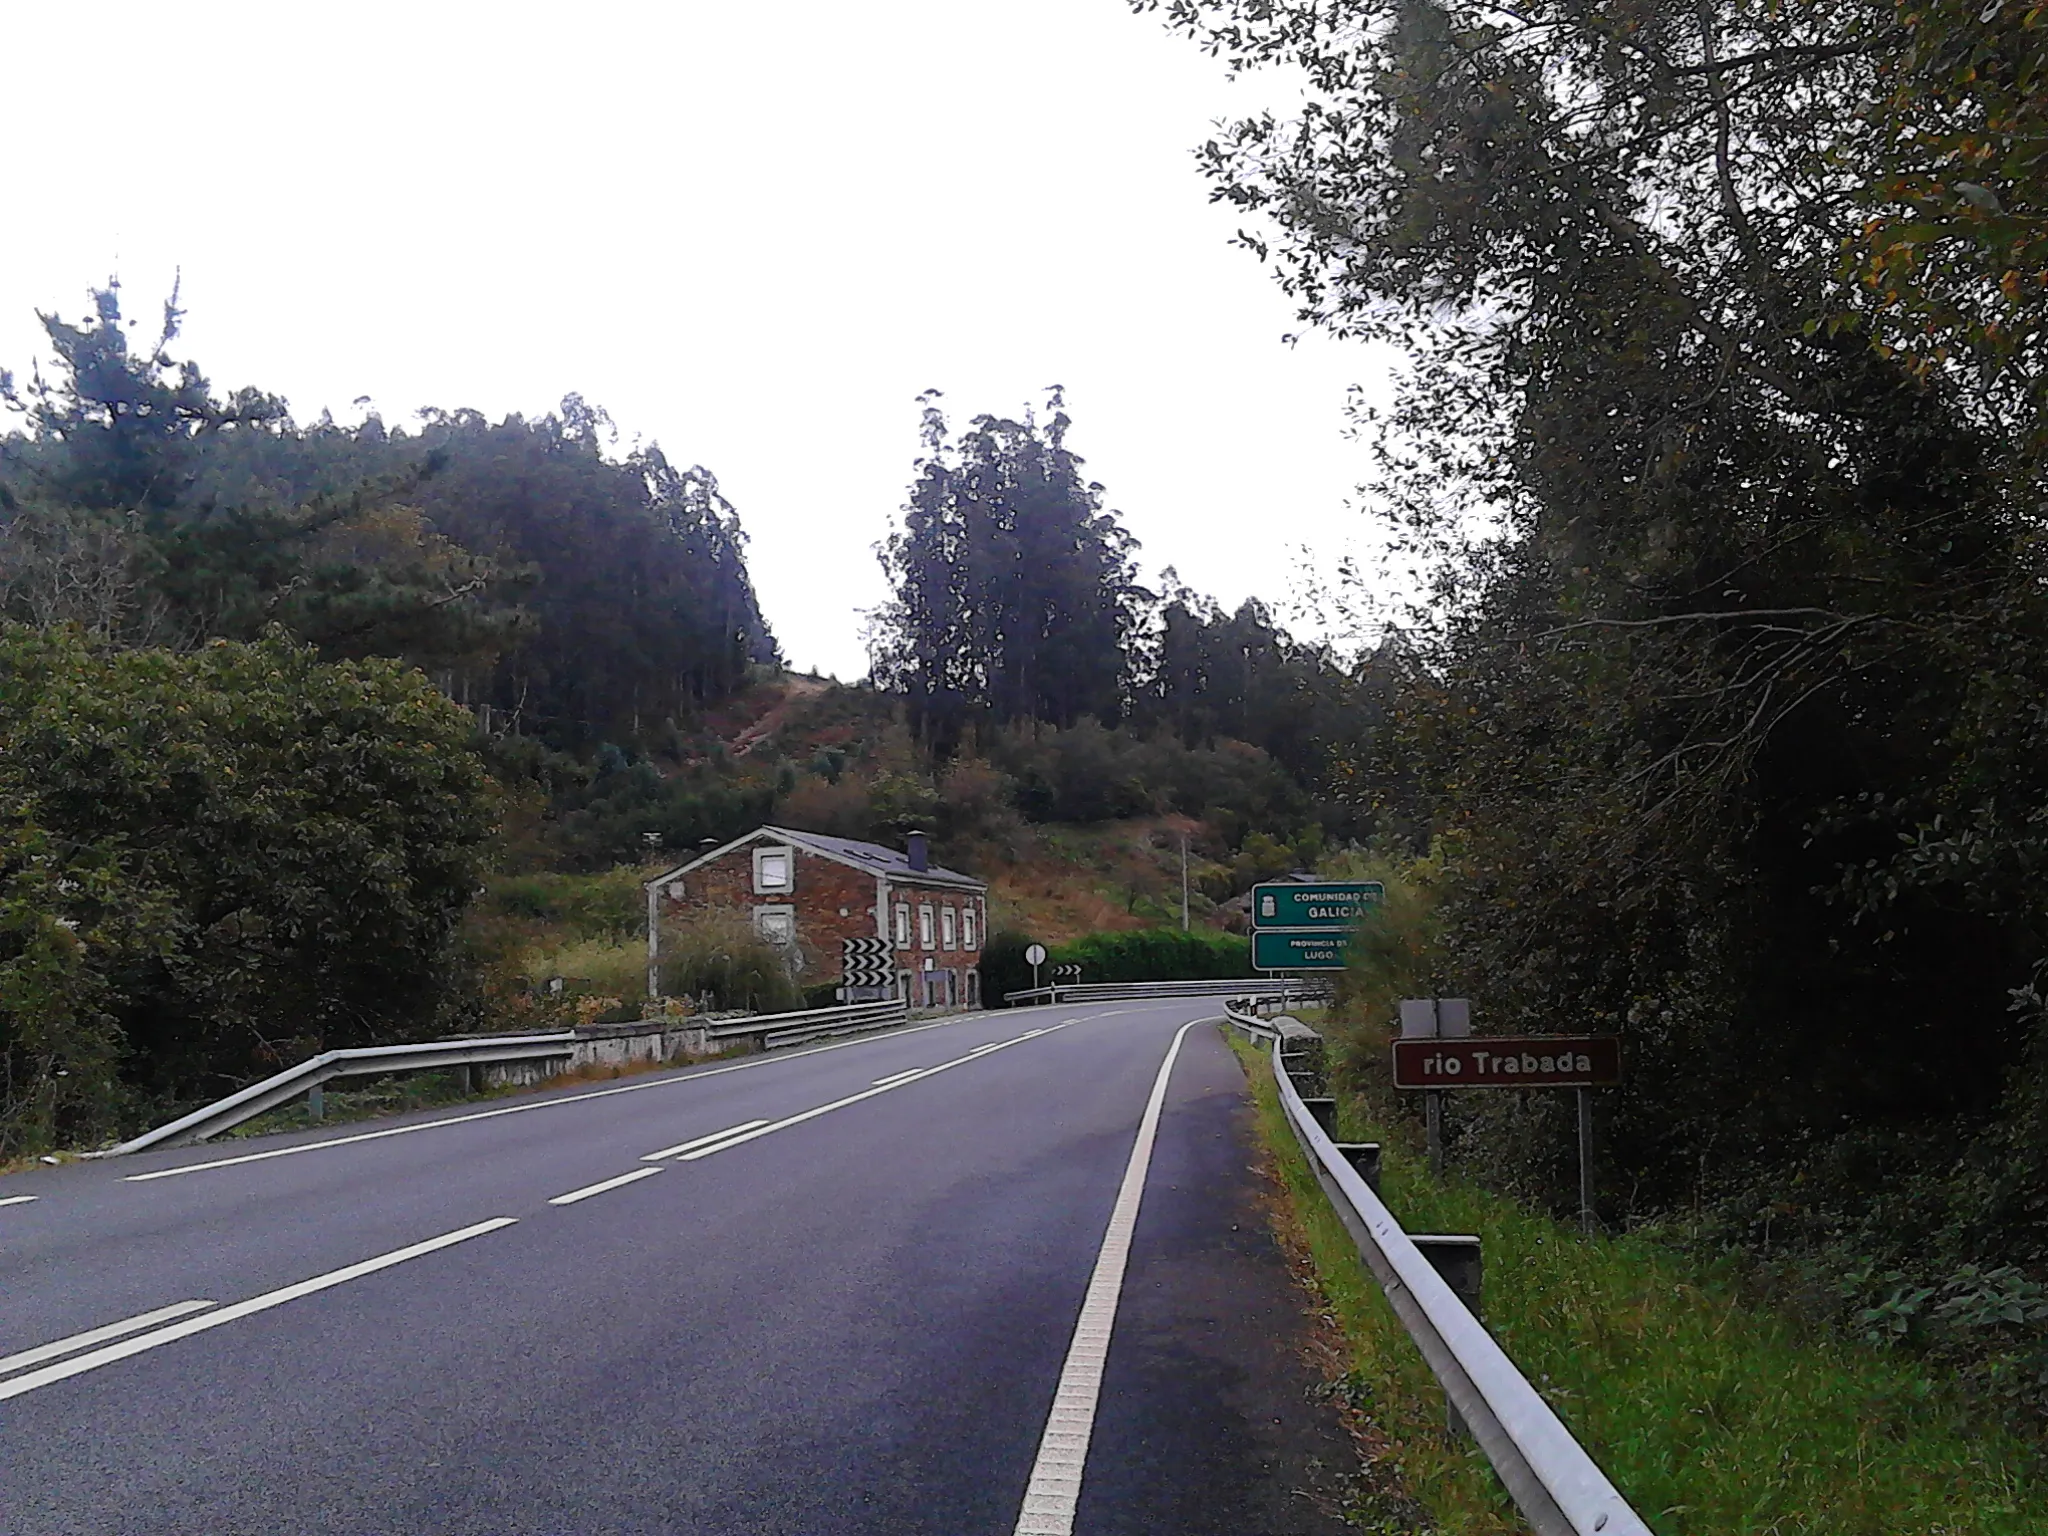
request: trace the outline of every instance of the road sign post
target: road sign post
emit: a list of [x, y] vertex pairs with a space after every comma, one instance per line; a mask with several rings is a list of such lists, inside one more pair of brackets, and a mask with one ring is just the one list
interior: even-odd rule
[[1385, 897], [1380, 881], [1260, 882], [1251, 889], [1252, 964], [1259, 971], [1330, 971], [1344, 969], [1358, 922]]
[[1591, 1236], [1595, 1223], [1593, 1204], [1593, 1127], [1591, 1094], [1588, 1088], [1578, 1088], [1576, 1092], [1580, 1171], [1580, 1222], [1582, 1234]]
[[1441, 1177], [1443, 1168], [1443, 1096], [1446, 1090], [1465, 1088], [1568, 1088], [1575, 1091], [1579, 1170], [1579, 1205], [1581, 1230], [1589, 1234], [1598, 1226], [1594, 1207], [1592, 1090], [1621, 1084], [1620, 1040], [1613, 1036], [1473, 1037], [1470, 1032], [1469, 1004], [1459, 999], [1404, 1000], [1401, 1005], [1402, 1036], [1392, 1043], [1394, 1087], [1423, 1092], [1432, 1175]]
[[1340, 970], [1344, 968], [1354, 935], [1349, 930], [1254, 930], [1252, 937], [1253, 965], [1261, 971]]
[[1327, 882], [1266, 882], [1252, 887], [1252, 925], [1257, 929], [1349, 929], [1355, 927], [1371, 908], [1384, 901], [1384, 885], [1376, 881], [1331, 881]]
[[[1454, 1039], [1468, 1037], [1471, 1033], [1469, 1000], [1458, 998], [1404, 999], [1399, 1007], [1403, 1039]], [[1424, 1106], [1427, 1154], [1432, 1177], [1441, 1180], [1444, 1170], [1444, 1102], [1441, 1088], [1425, 1090]]]
[[1034, 942], [1025, 950], [1025, 958], [1033, 969], [1033, 992], [1040, 989], [1039, 969], [1047, 957], [1047, 952], [1042, 944]]

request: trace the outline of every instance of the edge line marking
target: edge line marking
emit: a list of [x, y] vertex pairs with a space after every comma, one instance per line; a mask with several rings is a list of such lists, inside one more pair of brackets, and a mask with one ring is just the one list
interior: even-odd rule
[[1159, 1069], [1145, 1107], [1092, 1276], [1088, 1284], [1014, 1530], [1014, 1536], [1071, 1536], [1111, 1338], [1141, 1199], [1173, 1066], [1188, 1032], [1204, 1020], [1194, 1020], [1179, 1027]]

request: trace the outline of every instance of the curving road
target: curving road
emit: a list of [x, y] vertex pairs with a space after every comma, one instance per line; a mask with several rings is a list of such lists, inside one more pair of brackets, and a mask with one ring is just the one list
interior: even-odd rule
[[841, 1533], [1319, 1536], [1347, 1529], [1327, 1511], [1354, 1459], [1331, 1409], [1313, 1402], [1305, 1318], [1259, 1208], [1242, 1074], [1199, 1000], [986, 1013], [819, 1048], [408, 1118], [52, 1169], [0, 1179], [0, 1533], [688, 1533], [699, 1536], [836, 1536]]

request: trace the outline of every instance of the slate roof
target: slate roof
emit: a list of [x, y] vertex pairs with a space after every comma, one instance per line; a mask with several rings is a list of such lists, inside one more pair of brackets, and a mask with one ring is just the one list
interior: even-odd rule
[[742, 844], [768, 835], [875, 875], [940, 885], [952, 885], [979, 891], [986, 890], [986, 883], [972, 876], [933, 864], [923, 871], [912, 871], [906, 851], [870, 842], [766, 825], [656, 878], [648, 884], [659, 884], [724, 854]]

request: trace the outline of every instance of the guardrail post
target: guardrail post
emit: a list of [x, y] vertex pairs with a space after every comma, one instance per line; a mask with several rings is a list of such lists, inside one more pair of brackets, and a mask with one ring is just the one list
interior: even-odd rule
[[324, 1120], [324, 1086], [316, 1083], [307, 1093], [307, 1107], [309, 1119], [319, 1121]]
[[[1376, 1195], [1380, 1192], [1381, 1158], [1381, 1145], [1377, 1143], [1357, 1143], [1335, 1142], [1335, 1149], [1353, 1168]], [[1334, 1132], [1325, 1127], [1326, 1132], [1334, 1137]], [[1305, 1101], [1312, 1106], [1317, 1101]]]
[[[1483, 1269], [1480, 1238], [1472, 1235], [1411, 1235], [1411, 1241], [1476, 1319], [1482, 1317]], [[1446, 1426], [1448, 1434], [1455, 1438], [1471, 1438], [1461, 1415], [1446, 1399]]]
[[1333, 1097], [1304, 1097], [1303, 1103], [1325, 1135], [1335, 1138], [1337, 1102]]

